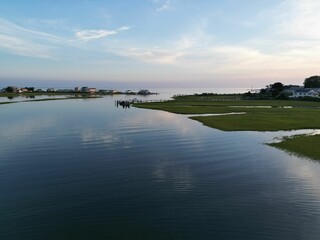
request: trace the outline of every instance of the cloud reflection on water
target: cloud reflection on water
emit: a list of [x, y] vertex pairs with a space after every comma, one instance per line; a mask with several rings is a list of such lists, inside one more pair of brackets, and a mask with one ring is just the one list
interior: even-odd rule
[[173, 187], [177, 192], [181, 192], [182, 193], [191, 191], [194, 187], [194, 180], [189, 165], [175, 166], [166, 161], [156, 161], [154, 167], [153, 175], [157, 182], [162, 182], [171, 183]]

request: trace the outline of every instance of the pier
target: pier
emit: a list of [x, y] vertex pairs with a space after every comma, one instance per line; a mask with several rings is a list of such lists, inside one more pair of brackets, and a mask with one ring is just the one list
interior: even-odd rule
[[115, 106], [118, 108], [120, 106], [124, 108], [130, 108], [131, 105], [135, 103], [140, 103], [157, 102], [163, 102], [167, 100], [142, 100], [138, 99], [134, 98], [136, 99], [126, 100], [115, 100]]

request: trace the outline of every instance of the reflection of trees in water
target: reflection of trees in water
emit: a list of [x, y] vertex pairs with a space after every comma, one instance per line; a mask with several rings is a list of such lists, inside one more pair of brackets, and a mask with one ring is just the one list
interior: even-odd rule
[[27, 98], [34, 99], [37, 97], [34, 95], [28, 95], [26, 96], [22, 95], [19, 95], [15, 96], [8, 96], [6, 97], [10, 100], [17, 98]]

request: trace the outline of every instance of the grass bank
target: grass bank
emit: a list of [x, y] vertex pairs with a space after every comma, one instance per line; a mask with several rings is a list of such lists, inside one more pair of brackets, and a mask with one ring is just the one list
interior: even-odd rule
[[[192, 119], [198, 121], [207, 126], [225, 131], [272, 131], [287, 130], [310, 129], [320, 129], [320, 103], [316, 102], [285, 100], [241, 100], [235, 94], [229, 97], [203, 96], [196, 96], [178, 96], [175, 100], [164, 102], [135, 104], [136, 107], [161, 110], [181, 114], [209, 114], [239, 112], [245, 112], [245, 114], [212, 116], [197, 116], [189, 117]], [[300, 136], [285, 139], [280, 143], [269, 144], [272, 146], [314, 159], [320, 160], [320, 136]]]
[[299, 156], [305, 156], [315, 160], [320, 160], [320, 135], [315, 135], [311, 136], [305, 135], [299, 135], [297, 136], [284, 138], [282, 142], [268, 144], [268, 145], [276, 147], [283, 150], [291, 152]]

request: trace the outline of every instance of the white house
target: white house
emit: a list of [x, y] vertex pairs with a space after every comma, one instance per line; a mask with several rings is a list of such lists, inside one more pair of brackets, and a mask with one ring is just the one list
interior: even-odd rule
[[16, 90], [19, 92], [17, 93], [24, 93], [29, 92], [29, 89], [25, 88], [20, 88]]
[[97, 89], [95, 88], [88, 88], [88, 91], [91, 93], [96, 93], [97, 91]]
[[318, 98], [319, 96], [319, 91], [316, 89], [304, 88], [300, 88], [302, 89], [298, 89], [294, 91], [292, 96], [291, 96], [292, 98], [307, 97], [313, 97]]

